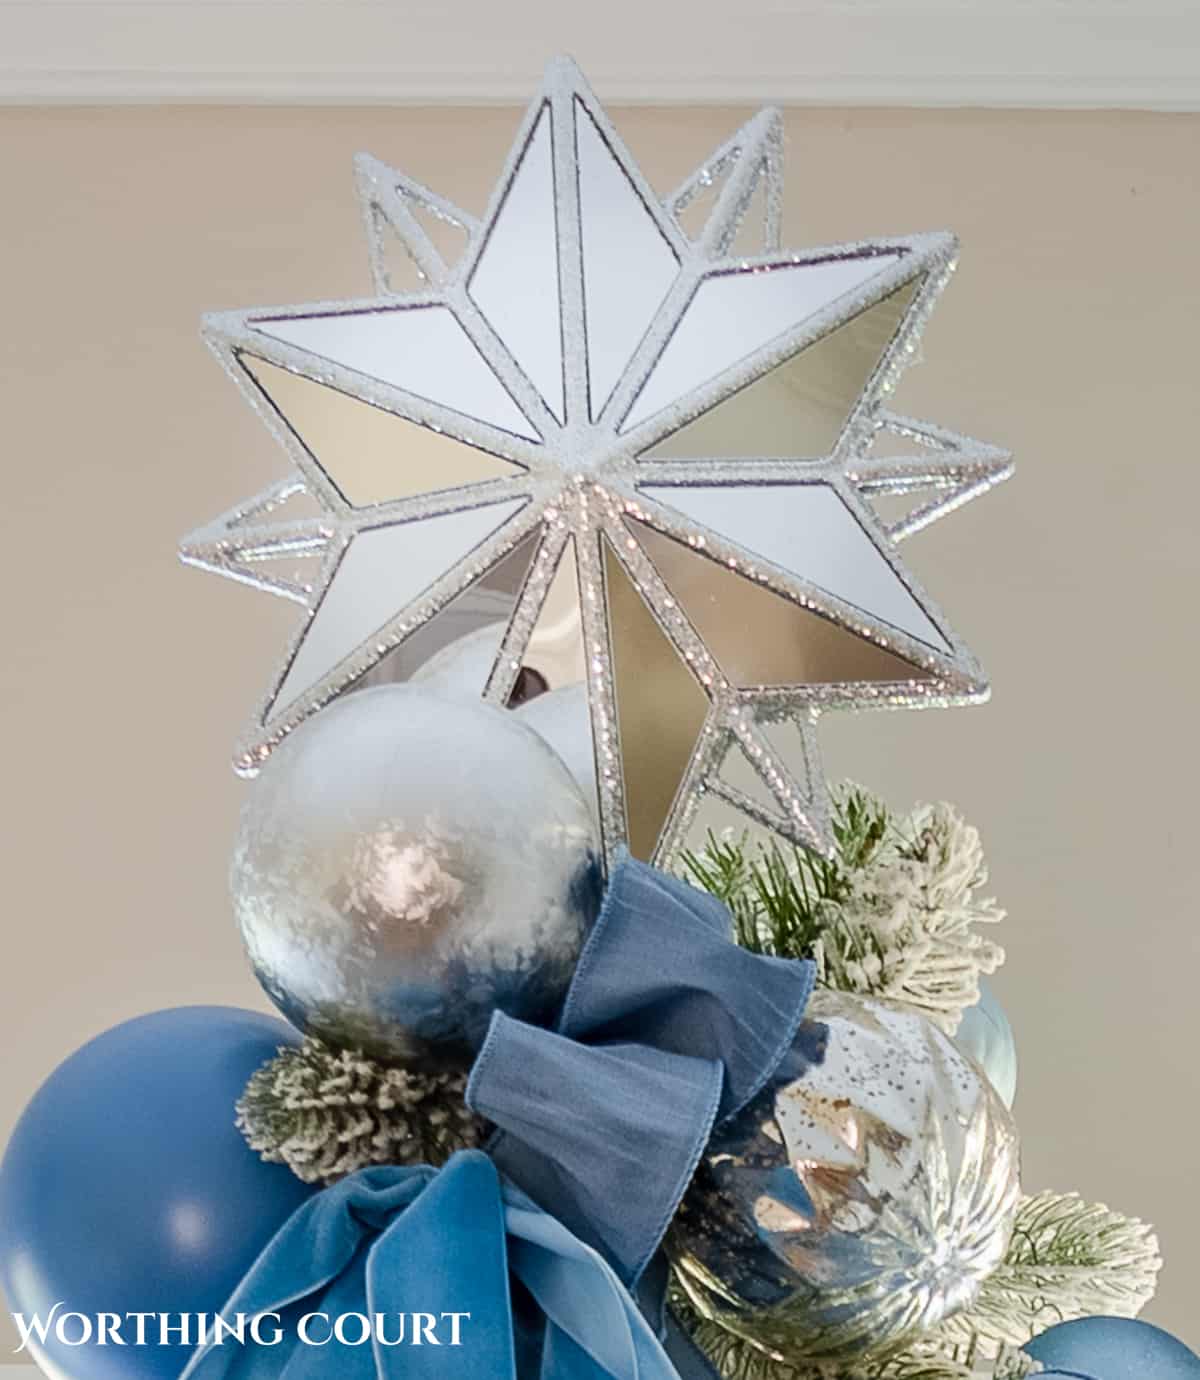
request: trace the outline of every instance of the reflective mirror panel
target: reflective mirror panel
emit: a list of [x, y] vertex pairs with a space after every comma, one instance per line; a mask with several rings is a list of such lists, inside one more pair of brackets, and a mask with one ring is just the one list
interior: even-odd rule
[[752, 486], [692, 485], [645, 485], [641, 491], [757, 556], [937, 648], [948, 650], [947, 642], [840, 496], [826, 483], [783, 483]]
[[806, 348], [655, 445], [643, 458], [753, 457], [758, 458], [819, 458], [832, 453], [851, 413], [914, 298], [919, 284], [912, 282]]
[[517, 603], [541, 538], [536, 531], [419, 627], [354, 684], [353, 689], [410, 680], [423, 684], [430, 692], [451, 697], [474, 698], [482, 694], [491, 675], [508, 622]]
[[674, 332], [620, 428], [623, 433], [750, 356], [786, 332], [798, 326], [841, 297], [892, 267], [902, 255], [900, 251], [772, 267], [720, 271], [703, 278]]
[[628, 523], [683, 611], [731, 681], [739, 687], [901, 681], [927, 675], [904, 660], [693, 549], [633, 519]]
[[679, 262], [632, 182], [617, 162], [603, 136], [581, 102], [574, 101], [575, 112], [590, 401], [592, 419], [598, 416], [676, 275]]
[[629, 848], [634, 857], [650, 862], [707, 716], [709, 700], [637, 590], [607, 540], [601, 538], [612, 652], [613, 686], [623, 765]]
[[255, 330], [270, 337], [303, 348], [337, 364], [527, 439], [541, 440], [448, 307], [437, 306], [396, 306], [326, 313], [286, 318], [262, 318], [252, 323]]
[[525, 664], [538, 673], [552, 689], [580, 682], [586, 676], [585, 655], [580, 608], [579, 586], [574, 537], [566, 543], [540, 612], [533, 628], [524, 658]]
[[265, 398], [342, 495], [352, 506], [363, 507], [470, 483], [524, 473], [522, 467], [263, 360], [242, 353], [238, 361]]
[[565, 414], [556, 214], [554, 191], [551, 111], [547, 104], [533, 128], [468, 285], [470, 295], [506, 343], [515, 360], [560, 421]]
[[354, 536], [343, 553], [336, 574], [314, 612], [268, 712], [287, 707], [408, 606], [454, 564], [487, 539], [525, 504], [524, 498], [429, 518], [364, 529]]

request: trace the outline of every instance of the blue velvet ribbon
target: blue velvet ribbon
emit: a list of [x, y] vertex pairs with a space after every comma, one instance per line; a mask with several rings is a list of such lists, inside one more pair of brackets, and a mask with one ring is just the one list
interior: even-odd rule
[[[361, 1170], [311, 1199], [283, 1225], [222, 1311], [228, 1323], [265, 1314], [262, 1345], [229, 1337], [197, 1349], [184, 1372], [184, 1380], [370, 1380], [528, 1380], [676, 1380], [678, 1373], [635, 1302], [603, 1258], [499, 1175], [493, 1161], [480, 1151], [463, 1151], [442, 1169], [382, 1167]], [[335, 1320], [355, 1314], [368, 1319], [343, 1324], [349, 1345], [329, 1339]], [[433, 1332], [416, 1328], [422, 1342], [414, 1342], [412, 1314], [432, 1314]], [[454, 1323], [445, 1316], [456, 1312], [459, 1346], [453, 1346]], [[354, 1344], [369, 1328], [380, 1335]], [[400, 1314], [404, 1320], [404, 1340], [399, 1342]]]
[[[540, 1029], [496, 1012], [471, 1074], [467, 1102], [499, 1128], [486, 1152], [460, 1152], [443, 1169], [383, 1167], [362, 1170], [308, 1201], [285, 1223], [231, 1298], [224, 1315], [278, 1313], [283, 1339], [277, 1347], [227, 1341], [197, 1350], [184, 1380], [420, 1380], [712, 1380], [713, 1370], [665, 1312], [667, 1268], [659, 1246], [716, 1123], [738, 1112], [760, 1091], [789, 1052], [797, 1064], [820, 1058], [819, 1042], [797, 1045], [796, 1037], [814, 981], [814, 965], [754, 955], [735, 943], [727, 909], [697, 889], [624, 856], [613, 869], [609, 889], [554, 1030]], [[396, 1314], [468, 1312], [458, 1349], [447, 1345], [304, 1345], [295, 1329], [304, 1313], [383, 1315], [393, 1337]]]

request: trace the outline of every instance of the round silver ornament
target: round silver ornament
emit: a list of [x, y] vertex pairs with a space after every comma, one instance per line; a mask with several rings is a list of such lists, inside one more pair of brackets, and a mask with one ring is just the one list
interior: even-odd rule
[[885, 1353], [969, 1304], [1006, 1252], [1019, 1194], [1019, 1152], [1014, 1122], [984, 1075], [933, 1024], [920, 1015], [859, 997], [823, 991], [814, 997], [790, 1054], [766, 1088], [737, 1116], [716, 1129], [667, 1241], [679, 1281], [700, 1314], [774, 1357], [837, 1361], [868, 1351]]
[[543, 742], [509, 712], [478, 703], [438, 698], [409, 685], [358, 690], [298, 727], [265, 764], [244, 807], [231, 875], [234, 908], [254, 971], [271, 999], [294, 1025], [335, 1045], [358, 1047], [382, 1059], [466, 1058], [482, 1038], [495, 1008], [532, 1022], [549, 1018], [564, 993], [598, 905], [601, 887], [598, 844], [589, 808], [566, 768]]

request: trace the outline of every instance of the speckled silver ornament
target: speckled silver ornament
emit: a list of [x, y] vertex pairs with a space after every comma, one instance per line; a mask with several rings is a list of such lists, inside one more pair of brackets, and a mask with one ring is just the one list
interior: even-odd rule
[[465, 1058], [482, 1038], [494, 1008], [533, 1022], [551, 1018], [565, 990], [599, 903], [600, 873], [596, 829], [582, 794], [559, 759], [512, 714], [483, 704], [440, 699], [411, 686], [382, 686], [350, 694], [291, 736], [256, 779], [244, 808], [230, 877], [234, 908], [254, 971], [271, 999], [298, 1028], [335, 1045], [357, 1047], [384, 1059]]
[[774, 1080], [735, 1118], [719, 1128], [708, 1146], [667, 1242], [681, 1284], [700, 1313], [773, 1356], [837, 1360], [870, 1351], [884, 1353], [969, 1304], [1007, 1249], [1019, 1194], [1019, 1155], [1015, 1123], [985, 1077], [933, 1024], [917, 1014], [851, 995], [823, 991], [814, 998], [794, 1049], [809, 1051], [823, 1040], [825, 1060], [798, 1075], [796, 1059], [785, 1060]]
[[[635, 856], [669, 866], [694, 839], [707, 795], [799, 844], [828, 851], [832, 838], [814, 731], [825, 709], [938, 706], [983, 700], [988, 686], [978, 662], [900, 560], [896, 542], [1007, 476], [1007, 454], [886, 409], [955, 264], [956, 240], [946, 232], [888, 237], [792, 253], [779, 250], [782, 124], [778, 111], [760, 111], [672, 194], [656, 196], [573, 63], [556, 60], [524, 118], [485, 215], [479, 220], [371, 157], [356, 165], [376, 287], [372, 298], [220, 313], [205, 321], [208, 344], [286, 449], [301, 477], [243, 504], [184, 540], [183, 560], [299, 601], [308, 613], [236, 751], [237, 770], [251, 775], [287, 735], [389, 657], [417, 664], [472, 600], [502, 610], [498, 650], [478, 671], [478, 693], [505, 705], [560, 574], [570, 570], [576, 590], [606, 857], [625, 844]], [[387, 243], [403, 245], [420, 275], [420, 291], [397, 293], [387, 267]], [[883, 521], [874, 497], [933, 495], [900, 520]], [[487, 582], [510, 561], [521, 565], [507, 606]], [[448, 256], [429, 226], [459, 227], [462, 255]], [[280, 557], [309, 561], [309, 578], [273, 573]], [[302, 491], [316, 512], [290, 518], [283, 507]]]

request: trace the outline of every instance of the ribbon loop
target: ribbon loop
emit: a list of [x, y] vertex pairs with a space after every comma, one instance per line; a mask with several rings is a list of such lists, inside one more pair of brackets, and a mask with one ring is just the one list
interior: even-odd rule
[[465, 1092], [470, 1105], [504, 1132], [488, 1148], [501, 1171], [551, 1210], [570, 1231], [602, 1252], [623, 1280], [635, 1281], [656, 1249], [693, 1172], [701, 1149], [709, 1137], [717, 1113], [723, 1077], [719, 1062], [671, 1053], [632, 1043], [587, 1046], [496, 1013]]
[[625, 855], [615, 868], [604, 904], [569, 991], [559, 1025], [560, 1033], [592, 1044], [629, 1039], [667, 1052], [720, 1061], [725, 1072], [719, 1119], [735, 1115], [763, 1086], [787, 1051], [800, 1024], [815, 981], [815, 964], [755, 955], [733, 941], [731, 914], [715, 897]]

